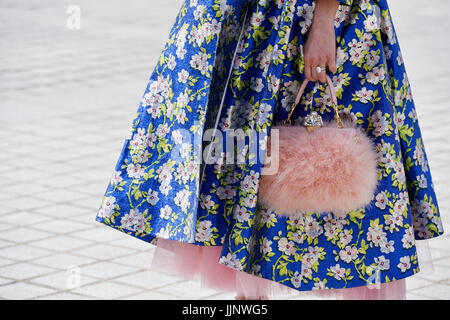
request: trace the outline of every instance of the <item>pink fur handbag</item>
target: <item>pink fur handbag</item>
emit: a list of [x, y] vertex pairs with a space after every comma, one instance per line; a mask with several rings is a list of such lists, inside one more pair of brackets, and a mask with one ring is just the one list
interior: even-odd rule
[[291, 116], [299, 101], [309, 81], [305, 80], [300, 88], [288, 117], [283, 126], [275, 126], [271, 130], [278, 129], [279, 139], [269, 139], [267, 152], [270, 153], [270, 167], [278, 162], [278, 169], [275, 173], [267, 174], [268, 168], [263, 167], [258, 194], [258, 202], [268, 209], [272, 209], [278, 214], [287, 216], [298, 213], [321, 213], [330, 212], [344, 218], [348, 212], [364, 208], [372, 201], [378, 182], [377, 157], [374, 145], [370, 138], [362, 132], [351, 119], [341, 119], [338, 111], [336, 95], [331, 80], [327, 75], [327, 81], [333, 105], [335, 116], [333, 121], [323, 121], [318, 113], [313, 111], [305, 119], [302, 126], [291, 126]]

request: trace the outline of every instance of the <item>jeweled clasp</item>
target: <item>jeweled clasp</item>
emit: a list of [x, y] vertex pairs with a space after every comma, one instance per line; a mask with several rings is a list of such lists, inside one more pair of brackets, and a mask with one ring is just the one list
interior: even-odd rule
[[303, 121], [303, 125], [305, 126], [308, 131], [312, 131], [323, 126], [323, 122], [322, 117], [315, 111], [313, 111], [305, 117]]

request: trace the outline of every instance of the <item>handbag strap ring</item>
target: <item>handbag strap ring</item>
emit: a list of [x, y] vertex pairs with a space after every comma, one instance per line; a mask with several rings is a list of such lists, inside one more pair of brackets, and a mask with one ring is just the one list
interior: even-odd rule
[[[344, 125], [339, 115], [338, 108], [336, 93], [332, 81], [328, 75], [326, 75], [326, 79], [332, 102], [332, 106], [334, 110], [335, 114], [335, 118], [337, 125], [338, 128], [342, 128], [345, 126]], [[305, 79], [301, 85], [297, 94], [294, 102], [288, 115], [288, 118], [284, 121], [284, 125], [286, 126], [290, 126], [292, 122], [291, 118], [294, 111], [296, 107], [299, 103], [302, 96], [309, 82], [309, 80]]]

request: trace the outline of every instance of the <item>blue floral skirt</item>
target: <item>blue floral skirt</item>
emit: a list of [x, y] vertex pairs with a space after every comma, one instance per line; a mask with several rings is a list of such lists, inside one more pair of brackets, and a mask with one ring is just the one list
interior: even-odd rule
[[[363, 209], [349, 212], [346, 218], [338, 218], [331, 212], [323, 214], [313, 213], [284, 217], [258, 204], [258, 187], [270, 128], [286, 119], [300, 84], [304, 80], [302, 51], [313, 16], [315, 0], [186, 0], [182, 5], [142, 98], [129, 136], [126, 140], [97, 216], [99, 222], [150, 243], [158, 239], [167, 239], [198, 246], [220, 246], [221, 250], [216, 262], [228, 268], [265, 279], [298, 291], [351, 288], [396, 281], [419, 272], [416, 242], [442, 235], [443, 229], [427, 157], [402, 56], [386, 0], [341, 0], [335, 23], [338, 71], [331, 76], [338, 98], [339, 109], [349, 113], [376, 145], [378, 157], [378, 188], [370, 205]], [[305, 98], [292, 114], [298, 123], [313, 109], [326, 120], [333, 117], [330, 98], [324, 85], [309, 83]], [[233, 147], [231, 154], [219, 148], [228, 142], [226, 132], [248, 132], [255, 132], [258, 149], [254, 150], [247, 145]], [[227, 161], [234, 156], [244, 158], [242, 163]]]

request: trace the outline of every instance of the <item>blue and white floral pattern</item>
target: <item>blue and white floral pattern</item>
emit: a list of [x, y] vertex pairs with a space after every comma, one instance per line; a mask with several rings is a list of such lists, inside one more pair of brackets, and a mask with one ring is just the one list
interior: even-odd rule
[[[126, 140], [97, 217], [98, 221], [130, 235], [151, 243], [155, 238], [165, 238], [206, 246], [223, 245], [220, 264], [272, 280], [298, 290], [357, 287], [377, 282], [387, 282], [411, 276], [419, 271], [415, 241], [436, 237], [443, 233], [436, 197], [410, 88], [398, 42], [386, 0], [341, 0], [335, 20], [338, 71], [331, 75], [337, 93], [340, 110], [346, 109], [377, 146], [379, 170], [379, 186], [371, 204], [362, 210], [349, 212], [346, 218], [339, 218], [330, 213], [283, 217], [259, 205], [257, 199], [262, 162], [250, 160], [261, 157], [246, 146], [236, 149], [236, 155], [246, 160], [241, 163], [227, 161], [231, 155], [225, 152], [212, 152], [208, 155], [216, 159], [213, 163], [201, 161], [206, 132], [211, 128], [223, 132], [234, 129], [252, 130], [256, 133], [263, 160], [268, 134], [272, 125], [279, 124], [286, 118], [299, 86], [304, 79], [302, 49], [313, 18], [315, 0], [186, 0], [180, 10], [156, 67], [151, 76], [132, 126], [132, 137]], [[293, 114], [298, 122], [313, 108], [326, 119], [333, 117], [330, 98], [322, 84], [309, 84], [306, 96]]]

